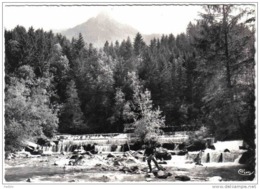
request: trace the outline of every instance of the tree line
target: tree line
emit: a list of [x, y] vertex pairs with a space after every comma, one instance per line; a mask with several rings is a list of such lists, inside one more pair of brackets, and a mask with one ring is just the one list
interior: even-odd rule
[[5, 30], [5, 151], [12, 151], [20, 147], [22, 142], [25, 138], [34, 139], [38, 137], [51, 137], [57, 133], [80, 134], [86, 133], [117, 132], [123, 132], [134, 131], [144, 138], [148, 138], [161, 131], [158, 129], [166, 127], [172, 131], [189, 126], [189, 130], [196, 130], [203, 126], [207, 128], [210, 134], [219, 140], [244, 139], [250, 146], [255, 147], [255, 103], [255, 46], [254, 10], [234, 5], [207, 5], [204, 9], [196, 23], [189, 23], [187, 31], [176, 36], [170, 34], [151, 40], [149, 44], [145, 43], [141, 34], [137, 33], [132, 43], [130, 37], [120, 42], [106, 42], [101, 50], [84, 41], [81, 34], [76, 38], [69, 40], [60, 34], [55, 34], [51, 31], [47, 32], [40, 29], [36, 30], [32, 27], [27, 30], [22, 26], [18, 26], [11, 30]]

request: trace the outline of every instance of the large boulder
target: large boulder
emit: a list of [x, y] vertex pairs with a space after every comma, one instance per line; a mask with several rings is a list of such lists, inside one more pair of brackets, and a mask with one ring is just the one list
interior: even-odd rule
[[173, 143], [164, 143], [163, 142], [162, 147], [167, 149], [170, 150], [174, 150], [175, 148], [175, 144]]
[[38, 155], [42, 154], [42, 149], [41, 151], [39, 145], [38, 145], [35, 143], [28, 141], [24, 141], [23, 143], [25, 147], [24, 149], [25, 151], [30, 153], [32, 155]]
[[161, 179], [165, 179], [170, 176], [172, 175], [172, 174], [162, 170], [158, 170], [160, 171], [153, 171], [154, 176]]
[[46, 139], [42, 138], [38, 138], [37, 143], [38, 145], [43, 146], [48, 146], [46, 145], [50, 142]]

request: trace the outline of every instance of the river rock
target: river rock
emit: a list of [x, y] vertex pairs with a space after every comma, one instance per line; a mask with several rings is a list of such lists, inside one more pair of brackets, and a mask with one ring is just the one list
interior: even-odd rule
[[210, 145], [206, 148], [214, 150], [216, 149], [214, 145]]
[[122, 165], [118, 160], [114, 160], [113, 165], [116, 166], [121, 166]]
[[190, 177], [189, 177], [185, 175], [178, 175], [174, 177], [176, 178], [174, 179], [181, 181], [190, 181], [191, 180]]
[[167, 162], [163, 161], [159, 161], [158, 164], [167, 164]]
[[19, 151], [15, 154], [17, 154], [17, 157], [29, 157], [31, 155], [30, 152], [28, 152], [24, 150], [20, 151]]
[[184, 150], [182, 150], [178, 152], [177, 151], [176, 155], [182, 156], [187, 154], [188, 152]]
[[34, 148], [30, 146], [26, 146], [25, 149], [25, 151], [32, 153], [34, 150]]
[[75, 159], [75, 160], [79, 158], [81, 156], [79, 155], [73, 155], [69, 158], [71, 159]]
[[5, 155], [5, 159], [10, 160], [15, 158], [17, 156], [15, 154], [11, 153], [6, 153]]
[[163, 146], [162, 147], [170, 150], [174, 150], [176, 145], [173, 143], [165, 143], [161, 145]]
[[115, 156], [113, 154], [109, 153], [107, 156], [107, 158], [114, 158]]
[[131, 173], [140, 173], [139, 168], [138, 166], [130, 166], [130, 169]]
[[144, 157], [143, 154], [144, 152], [140, 150], [136, 151], [130, 151], [132, 155], [135, 159], [142, 159]]
[[171, 158], [172, 158], [170, 153], [168, 153], [166, 149], [161, 149], [163, 148], [159, 149], [160, 150], [156, 151], [155, 155], [156, 159], [165, 160], [171, 160]]
[[165, 171], [160, 170], [156, 173], [158, 174], [155, 174], [156, 177], [161, 179], [165, 179], [169, 176], [171, 176], [171, 174], [170, 174]]
[[49, 140], [42, 138], [38, 138], [37, 143], [38, 145], [43, 146], [47, 146], [49, 142]]
[[36, 149], [38, 146], [36, 143], [28, 141], [24, 141], [23, 143], [24, 145], [33, 149]]
[[225, 149], [224, 152], [230, 152], [230, 150], [229, 149]]
[[119, 169], [119, 171], [121, 171], [125, 173], [130, 172], [130, 168], [125, 166]]

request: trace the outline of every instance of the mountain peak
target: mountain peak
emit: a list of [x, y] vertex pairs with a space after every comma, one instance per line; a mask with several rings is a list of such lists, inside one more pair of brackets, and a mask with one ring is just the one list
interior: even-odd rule
[[96, 17], [96, 19], [100, 19], [98, 20], [103, 19], [101, 20], [111, 19], [111, 17], [109, 13], [105, 11], [103, 11], [99, 13]]

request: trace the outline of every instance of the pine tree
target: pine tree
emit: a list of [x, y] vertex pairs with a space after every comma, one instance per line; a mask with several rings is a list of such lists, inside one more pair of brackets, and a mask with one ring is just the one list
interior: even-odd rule
[[76, 47], [77, 51], [80, 51], [84, 48], [85, 44], [83, 37], [81, 33], [79, 33], [78, 39], [76, 43]]
[[[249, 110], [248, 108], [252, 106], [245, 102], [245, 100], [242, 94], [251, 94], [251, 91], [255, 89], [245, 83], [249, 83], [254, 84], [253, 80], [248, 82], [249, 77], [244, 77], [246, 72], [253, 69], [254, 61], [253, 57], [254, 45], [253, 46], [254, 37], [253, 33], [244, 25], [238, 24], [239, 21], [246, 12], [246, 10], [239, 11], [238, 14], [234, 14], [237, 7], [233, 5], [210, 5], [205, 7], [206, 13], [202, 15], [200, 34], [195, 40], [202, 64], [198, 64], [199, 75], [204, 81], [205, 90], [203, 100], [204, 105], [203, 110], [208, 113], [206, 115], [207, 120], [213, 127], [211, 128], [217, 138], [222, 140], [229, 139], [239, 138], [243, 137], [248, 143], [253, 144], [253, 142], [248, 140], [248, 138], [254, 138], [254, 134], [251, 132], [251, 137], [248, 137], [249, 130], [245, 131], [245, 127], [251, 128], [249, 129], [254, 131], [254, 125], [246, 126], [244, 121], [249, 114]], [[244, 74], [241, 75], [241, 70], [244, 70]], [[243, 102], [247, 105], [243, 108]]]
[[134, 42], [134, 52], [136, 56], [139, 56], [142, 52], [144, 50], [145, 44], [143, 40], [142, 35], [138, 32], [135, 37]]
[[122, 42], [120, 46], [120, 47], [119, 51], [121, 58], [122, 56], [125, 61], [130, 60], [131, 57], [132, 59], [133, 53], [133, 48], [130, 38], [128, 37], [126, 41], [124, 39]]

